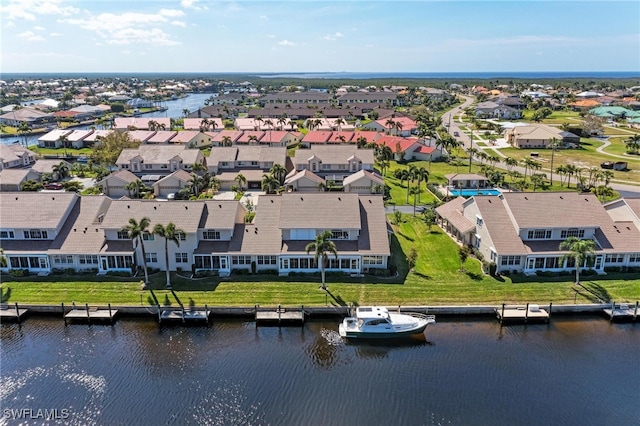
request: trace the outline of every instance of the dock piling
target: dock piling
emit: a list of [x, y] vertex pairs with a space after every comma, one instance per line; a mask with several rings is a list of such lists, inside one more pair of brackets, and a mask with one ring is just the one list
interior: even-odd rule
[[637, 320], [637, 316], [639, 307], [639, 301], [636, 301], [635, 307], [634, 310], [633, 320], [635, 321]]
[[500, 319], [500, 323], [502, 324], [504, 316], [505, 307], [505, 303], [502, 303], [502, 307]]
[[90, 326], [90, 319], [91, 321], [90, 314], [88, 304], [87, 302], [85, 305], [87, 316], [87, 321]]
[[529, 303], [527, 303], [525, 309], [525, 316], [524, 320], [526, 324], [528, 320], [529, 308]]
[[67, 325], [66, 315], [64, 306], [64, 302], [62, 302], [61, 305], [63, 318], [65, 326]]
[[16, 317], [18, 321], [18, 323], [21, 323], [21, 317], [20, 312], [18, 307], [18, 303], [16, 301], [15, 305]]

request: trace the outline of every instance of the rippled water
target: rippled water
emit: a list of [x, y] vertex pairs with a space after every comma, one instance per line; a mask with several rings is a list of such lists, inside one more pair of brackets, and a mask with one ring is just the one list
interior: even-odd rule
[[[442, 321], [427, 329], [427, 335], [398, 342], [346, 343], [337, 334], [337, 321], [309, 322], [303, 327], [282, 328], [256, 327], [253, 322], [216, 321], [208, 328], [161, 328], [151, 320], [122, 319], [112, 326], [64, 325], [61, 319], [31, 317], [20, 325], [1, 325], [0, 404], [2, 408], [2, 424], [15, 424], [7, 415], [7, 410], [68, 410], [68, 416], [59, 422], [75, 425], [155, 425], [159, 424], [270, 425], [455, 425], [640, 424], [640, 370], [638, 363], [640, 336], [638, 324], [612, 324], [600, 318], [581, 319], [555, 318], [551, 324], [501, 327], [494, 321]], [[28, 420], [22, 424], [42, 424], [42, 420]]]

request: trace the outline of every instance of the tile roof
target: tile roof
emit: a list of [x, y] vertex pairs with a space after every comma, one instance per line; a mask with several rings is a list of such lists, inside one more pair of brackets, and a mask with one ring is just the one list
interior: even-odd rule
[[166, 131], [158, 131], [153, 135], [149, 138], [145, 141], [150, 144], [164, 144], [169, 142], [173, 138], [177, 135], [178, 132], [165, 130]]
[[308, 132], [303, 138], [302, 142], [307, 143], [326, 143], [332, 135], [333, 131], [322, 131], [314, 130]]
[[505, 202], [498, 196], [476, 196], [471, 198], [476, 205], [487, 229], [496, 252], [502, 255], [523, 255], [528, 252], [520, 237], [513, 223]]
[[370, 180], [375, 184], [384, 185], [383, 179], [379, 176], [375, 174], [363, 169], [346, 177], [343, 181], [343, 185], [347, 185], [357, 181], [363, 178], [366, 178]]
[[144, 142], [148, 141], [151, 137], [155, 135], [156, 131], [140, 130], [133, 130], [126, 133], [128, 133], [131, 140], [137, 140], [143, 142]]
[[238, 201], [232, 200], [214, 200], [210, 201], [205, 201], [199, 228], [208, 229], [233, 229], [240, 210], [244, 216], [244, 210]]
[[310, 148], [303, 148], [296, 150], [293, 160], [295, 165], [308, 163], [309, 159], [314, 155], [318, 158], [325, 164], [347, 164], [350, 157], [354, 156], [361, 160], [365, 164], [374, 164], [374, 149], [359, 149], [354, 145], [315, 145]]
[[34, 172], [30, 169], [4, 169], [0, 170], [0, 185], [20, 185], [27, 178], [29, 174]]
[[151, 228], [158, 223], [166, 226], [169, 222], [173, 222], [177, 228], [183, 229], [186, 233], [195, 233], [203, 215], [204, 203], [195, 201], [177, 201], [135, 200], [114, 200], [105, 215], [101, 226], [106, 229], [120, 229], [127, 224], [130, 218], [135, 218], [139, 220], [144, 217], [149, 217], [151, 224]]
[[358, 194], [327, 192], [325, 193], [286, 193], [281, 195], [281, 212], [279, 225], [280, 229], [361, 229]]
[[303, 179], [307, 179], [314, 182], [318, 184], [326, 182], [325, 180], [307, 169], [300, 172], [295, 172], [287, 177], [285, 181], [285, 185], [289, 185], [299, 180]]
[[436, 208], [437, 214], [445, 219], [461, 233], [465, 234], [474, 230], [476, 225], [473, 223], [462, 214], [464, 204], [467, 200], [463, 197], [457, 197], [452, 200]]
[[196, 131], [186, 130], [184, 131], [180, 131], [175, 134], [170, 140], [169, 142], [172, 143], [186, 143], [190, 142], [201, 134], [199, 131]]
[[281, 201], [282, 197], [274, 195], [260, 195], [256, 204], [256, 214], [252, 224], [237, 224], [234, 231], [234, 235], [229, 245], [229, 252], [260, 255], [261, 254], [268, 254], [272, 255], [281, 253], [282, 243], [282, 233], [278, 226], [280, 217]]
[[0, 228], [25, 228], [36, 227], [42, 229], [59, 229], [63, 224], [69, 211], [80, 197], [76, 193], [66, 192], [47, 193], [33, 192], [14, 192], [12, 193], [0, 193], [0, 204], [2, 213], [0, 216]]

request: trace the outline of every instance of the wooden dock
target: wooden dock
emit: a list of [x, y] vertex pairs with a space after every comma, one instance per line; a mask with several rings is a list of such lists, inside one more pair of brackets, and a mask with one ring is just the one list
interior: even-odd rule
[[299, 311], [298, 309], [287, 310], [279, 305], [275, 311], [260, 310], [256, 307], [255, 317], [256, 325], [297, 325], [302, 326], [304, 323], [304, 307], [301, 307]]
[[15, 305], [11, 307], [5, 304], [0, 305], [0, 322], [22, 322], [23, 317], [27, 315], [28, 311], [27, 309], [22, 309], [18, 307], [18, 303], [15, 303]]
[[635, 305], [630, 305], [625, 303], [621, 303], [617, 304], [614, 302], [612, 302], [611, 306], [607, 308], [603, 309], [604, 313], [609, 317], [610, 321], [637, 321], [638, 317], [639, 309], [639, 302], [636, 302]]
[[[64, 314], [65, 326], [67, 321], [74, 322], [85, 322], [91, 324], [92, 322], [99, 323], [109, 322], [112, 325], [118, 312], [116, 309], [111, 309], [110, 303], [107, 309], [101, 309], [97, 307], [91, 307], [87, 304], [85, 304], [84, 308], [78, 308], [74, 303], [72, 309]], [[63, 312], [65, 312], [64, 305], [63, 303], [62, 306]]]
[[525, 306], [507, 306], [503, 303], [501, 308], [496, 308], [495, 311], [498, 319], [501, 324], [505, 322], [522, 322], [526, 323], [531, 322], [547, 322], [549, 321], [552, 304], [549, 305], [549, 310], [541, 309], [538, 305], [526, 303], [528, 304]]
[[195, 308], [185, 309], [183, 307], [176, 309], [166, 308], [159, 307], [158, 319], [160, 324], [164, 323], [197, 324], [209, 325], [210, 312], [206, 306], [204, 310]]

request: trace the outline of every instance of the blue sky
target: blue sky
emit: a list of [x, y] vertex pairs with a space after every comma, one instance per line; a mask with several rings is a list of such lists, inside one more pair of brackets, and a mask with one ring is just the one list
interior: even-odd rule
[[303, 72], [308, 71], [397, 72], [563, 71], [640, 71], [640, 2], [636, 1], [399, 1], [300, 1], [112, 0], [3, 0], [0, 7], [1, 27], [1, 72]]

